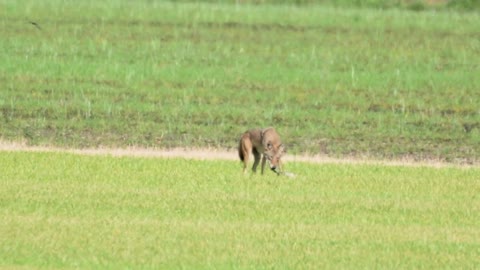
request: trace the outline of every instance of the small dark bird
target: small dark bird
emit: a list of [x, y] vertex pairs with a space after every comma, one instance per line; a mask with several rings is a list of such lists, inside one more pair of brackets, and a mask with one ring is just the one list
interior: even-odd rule
[[42, 30], [42, 29], [36, 22], [30, 21], [29, 23], [36, 27], [37, 29]]

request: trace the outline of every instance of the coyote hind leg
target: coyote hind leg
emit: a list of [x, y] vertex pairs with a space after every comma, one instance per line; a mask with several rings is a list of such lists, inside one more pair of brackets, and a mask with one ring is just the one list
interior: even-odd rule
[[261, 154], [255, 149], [253, 149], [253, 152], [252, 150], [254, 157], [254, 163], [252, 169], [253, 172], [256, 172], [257, 167], [259, 163]]
[[252, 145], [249, 134], [245, 132], [242, 136], [239, 143], [239, 148], [238, 146], [240, 160], [244, 163], [243, 169], [244, 175], [247, 171], [247, 168], [249, 159], [252, 149]]
[[243, 173], [245, 174], [247, 172], [247, 168], [248, 160], [249, 158], [247, 154], [243, 159], [244, 166], [243, 167]]

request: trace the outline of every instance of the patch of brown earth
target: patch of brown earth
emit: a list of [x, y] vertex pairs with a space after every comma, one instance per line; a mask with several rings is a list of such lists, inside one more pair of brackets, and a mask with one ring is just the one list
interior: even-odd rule
[[[179, 158], [205, 160], [239, 160], [236, 149], [224, 150], [208, 148], [203, 149], [193, 148], [195, 149], [183, 148], [164, 149], [132, 147], [120, 148], [100, 148], [72, 149], [44, 146], [29, 146], [21, 142], [8, 142], [0, 140], [0, 151], [7, 152], [51, 152], [70, 153], [82, 155], [103, 155], [121, 157], [125, 156], [134, 157], [173, 158]], [[395, 166], [434, 167], [438, 168], [445, 167], [479, 167], [480, 164], [458, 164], [432, 160], [428, 160], [416, 161], [413, 159], [406, 158], [398, 160], [374, 160], [367, 158], [363, 159], [358, 157], [352, 158], [334, 158], [323, 155], [291, 155], [287, 154], [284, 158], [284, 162], [301, 162], [323, 164], [365, 164]]]

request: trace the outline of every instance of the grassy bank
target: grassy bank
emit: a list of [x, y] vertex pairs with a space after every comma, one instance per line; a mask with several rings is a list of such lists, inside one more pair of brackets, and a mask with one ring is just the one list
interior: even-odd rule
[[292, 153], [307, 152], [336, 156], [365, 155], [377, 158], [395, 158], [410, 156], [460, 162], [478, 161], [480, 153], [480, 94], [480, 79], [478, 31], [480, 24], [479, 14], [441, 11], [416, 12], [394, 9], [385, 10], [345, 8], [323, 6], [195, 4], [141, 1], [85, 1], [79, 2], [50, 0], [46, 1], [9, 1], [0, 3], [0, 47], [0, 137], [6, 140], [22, 140], [34, 145], [51, 145], [75, 147], [138, 145], [152, 147], [195, 146], [234, 147], [238, 137], [245, 129], [256, 126], [276, 126]]

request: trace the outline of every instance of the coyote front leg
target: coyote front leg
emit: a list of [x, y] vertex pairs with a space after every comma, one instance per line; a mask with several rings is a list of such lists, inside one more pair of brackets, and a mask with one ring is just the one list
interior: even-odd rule
[[[255, 149], [253, 149], [253, 152], [252, 150], [254, 157], [254, 163], [252, 169], [253, 172], [256, 172], [257, 167], [259, 163], [261, 154]], [[263, 165], [262, 167], [262, 174], [263, 172]]]
[[262, 176], [264, 172], [264, 168], [266, 163], [266, 158], [267, 160], [265, 153], [262, 158], [261, 168], [261, 172]]

